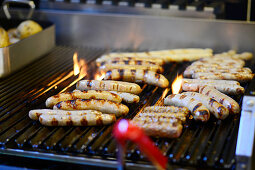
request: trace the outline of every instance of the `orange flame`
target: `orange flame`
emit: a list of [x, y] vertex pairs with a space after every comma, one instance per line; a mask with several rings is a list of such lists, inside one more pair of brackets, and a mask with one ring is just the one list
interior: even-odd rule
[[96, 73], [94, 77], [95, 80], [103, 80], [105, 76], [105, 72], [103, 71], [99, 71], [101, 72]]
[[177, 76], [173, 82], [172, 85], [172, 94], [178, 94], [180, 92], [181, 88], [182, 81], [183, 77], [183, 75], [180, 75], [180, 77], [177, 73]]
[[73, 56], [73, 64], [74, 62], [73, 66], [74, 74], [75, 76], [79, 74], [80, 70], [80, 66], [78, 60], [78, 55], [76, 51]]
[[73, 56], [73, 64], [74, 62], [73, 67], [73, 72], [75, 76], [79, 74], [79, 78], [82, 77], [86, 76], [87, 74], [87, 65], [84, 59], [82, 59], [78, 60], [78, 55], [76, 51]]
[[87, 65], [85, 60], [83, 59], [78, 60], [78, 55], [76, 51], [73, 56], [73, 63], [74, 61], [73, 71], [69, 73], [73, 73], [74, 77], [75, 76], [79, 74], [78, 78], [73, 81], [73, 82], [63, 89], [60, 93], [65, 91], [66, 90], [70, 87], [72, 86], [83, 78], [87, 75]]

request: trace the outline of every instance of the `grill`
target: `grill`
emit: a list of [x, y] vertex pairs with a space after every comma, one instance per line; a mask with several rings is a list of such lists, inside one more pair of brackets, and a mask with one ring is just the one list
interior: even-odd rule
[[[59, 161], [108, 167], [117, 167], [116, 156], [117, 152], [115, 140], [112, 138], [111, 133], [113, 126], [91, 127], [44, 127], [37, 122], [29, 119], [28, 114], [29, 110], [36, 109], [45, 108], [45, 100], [49, 97], [58, 93], [62, 90], [67, 87], [66, 91], [72, 91], [75, 87], [73, 82], [77, 81], [78, 76], [69, 73], [73, 70], [73, 62], [72, 57], [74, 52], [78, 52], [79, 58], [84, 58], [87, 62], [88, 66], [88, 73], [85, 79], [93, 79], [96, 71], [96, 66], [94, 60], [106, 51], [106, 49], [88, 48], [78, 48], [63, 46], [56, 46], [50, 53], [36, 61], [32, 64], [6, 78], [1, 80], [0, 85], [0, 147], [1, 154], [14, 155], [24, 157], [29, 157]], [[235, 150], [237, 138], [240, 116], [231, 116], [224, 121], [218, 120], [211, 120], [206, 124], [189, 121], [185, 124], [183, 132], [180, 138], [176, 139], [161, 139], [153, 138], [153, 141], [168, 158], [170, 164], [190, 167], [223, 168], [235, 168]], [[162, 105], [164, 96], [171, 93], [171, 89], [162, 89], [157, 87], [141, 84], [143, 90], [140, 96], [141, 101], [137, 104], [129, 105], [130, 111], [126, 118], [131, 119], [146, 106], [153, 105]], [[127, 147], [126, 162], [128, 167], [150, 167], [150, 163], [140, 152], [136, 145], [129, 143]], [[189, 63], [173, 63], [165, 66], [165, 76], [172, 82], [178, 73], [181, 74]], [[236, 100], [241, 102], [243, 97], [239, 96]], [[246, 90], [249, 84], [244, 84]]]

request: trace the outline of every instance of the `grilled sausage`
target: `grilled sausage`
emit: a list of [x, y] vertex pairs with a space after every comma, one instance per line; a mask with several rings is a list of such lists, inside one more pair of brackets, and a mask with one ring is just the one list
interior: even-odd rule
[[169, 118], [171, 118], [179, 120], [183, 123], [186, 121], [186, 114], [185, 114], [181, 112], [174, 112], [176, 113], [172, 112], [164, 113], [150, 112], [144, 113], [146, 112], [142, 112], [138, 114], [134, 119], [139, 118], [143, 119], [143, 118], [147, 119], [145, 118], [150, 118], [154, 120], [158, 120], [157, 119], [161, 122], [163, 122]]
[[255, 74], [245, 73], [194, 73], [192, 77], [192, 78], [197, 79], [206, 79], [227, 80], [236, 80], [240, 82], [244, 82], [251, 81], [253, 79], [254, 75]]
[[154, 113], [182, 113], [186, 115], [187, 116], [190, 112], [187, 107], [179, 106], [180, 107], [174, 106], [147, 106], [147, 108], [146, 106], [142, 112], [147, 113], [153, 112]]
[[111, 101], [100, 99], [97, 100], [93, 99], [75, 99], [77, 100], [72, 100], [60, 102], [55, 105], [54, 105], [53, 109], [56, 110], [60, 109], [63, 110], [95, 110], [100, 111], [103, 113], [111, 114], [115, 114], [117, 116], [123, 116], [129, 113], [129, 108], [126, 106], [122, 104], [116, 103]]
[[77, 81], [76, 88], [79, 90], [99, 90], [114, 91], [125, 92], [134, 94], [138, 94], [141, 93], [142, 90], [139, 85], [135, 84], [136, 83], [131, 83], [119, 81], [101, 80], [82, 80], [78, 82]]
[[42, 125], [49, 126], [96, 126], [107, 125], [115, 122], [116, 120], [116, 118], [114, 114], [105, 114], [97, 115], [95, 114], [78, 116], [70, 115], [50, 115], [44, 114], [40, 116], [39, 120]]
[[225, 84], [223, 85], [228, 84], [234, 84], [239, 85], [241, 84], [237, 81], [225, 80], [211, 80], [195, 79], [188, 79], [184, 78], [183, 80], [182, 78], [182, 84], [187, 83], [200, 83], [198, 84], [202, 83], [206, 83], [219, 84]]
[[123, 53], [118, 53], [114, 54], [110, 53], [111, 54], [101, 56], [100, 59], [96, 60], [96, 62], [99, 62], [106, 61], [106, 59], [111, 59], [115, 58], [114, 59], [118, 58], [125, 59], [130, 58], [135, 59], [139, 59], [139, 60], [144, 58], [149, 59], [154, 61], [158, 61], [158, 59], [163, 60], [163, 61], [160, 61], [164, 63], [164, 60], [163, 58], [158, 58], [158, 56], [144, 55], [140, 55], [138, 56], [134, 54], [128, 53], [127, 54]]
[[228, 69], [230, 68], [224, 68], [224, 69], [212, 67], [213, 68], [200, 68], [192, 67], [188, 67], [184, 72], [184, 77], [186, 77], [191, 78], [194, 73], [202, 72], [215, 73], [252, 73], [251, 69], [247, 68], [234, 68]]
[[116, 80], [120, 80], [132, 82], [141, 82], [146, 83], [152, 85], [158, 86], [162, 88], [164, 88], [168, 87], [169, 83], [167, 79], [161, 74], [159, 74], [155, 72], [146, 70], [134, 69], [111, 69], [113, 70], [109, 70], [106, 74], [105, 77], [106, 81], [107, 79]]
[[177, 62], [192, 61], [207, 57], [211, 57], [213, 55], [209, 53], [188, 53], [186, 54], [171, 54], [161, 55], [161, 58], [166, 62]]
[[45, 109], [36, 109], [38, 110], [33, 110], [29, 111], [29, 117], [34, 120], [38, 120], [40, 116], [44, 114], [49, 115], [63, 115], [61, 116], [66, 115], [78, 116], [87, 115], [97, 115], [102, 114], [101, 112], [94, 110], [90, 110], [74, 111], [57, 110]]
[[212, 54], [213, 50], [208, 48], [204, 49], [200, 48], [185, 48], [181, 49], [175, 49], [165, 50], [151, 51], [147, 52], [151, 55], [162, 54], [162, 53], [165, 54], [194, 54], [207, 53]]
[[243, 52], [245, 53], [237, 54], [233, 55], [232, 58], [236, 58], [246, 60], [251, 60], [253, 58], [253, 54], [249, 52]]
[[152, 58], [139, 57], [135, 56], [137, 57], [107, 57], [103, 56], [97, 59], [96, 60], [97, 63], [100, 63], [105, 64], [102, 62], [112, 62], [117, 61], [121, 62], [122, 61], [126, 62], [129, 61], [129, 63], [135, 62], [137, 61], [148, 62], [152, 62], [157, 64], [158, 65], [163, 65], [164, 63], [165, 62], [161, 59], [157, 58], [150, 59]]
[[237, 68], [241, 68], [245, 65], [241, 63], [224, 62], [216, 62], [218, 61], [206, 62], [198, 61], [193, 63], [190, 65], [194, 67], [195, 66], [199, 68], [200, 67], [204, 68], [205, 67], [209, 67], [207, 68], [214, 67], [222, 67]]
[[209, 110], [200, 102], [191, 97], [188, 96], [183, 94], [174, 94], [167, 96], [164, 100], [164, 104], [166, 105], [183, 106], [187, 107], [191, 112], [195, 120], [199, 120], [203, 122], [205, 122], [209, 120], [210, 116]]
[[229, 113], [228, 109], [214, 99], [202, 94], [194, 92], [184, 92], [186, 93], [181, 93], [183, 94], [192, 97], [197, 100], [199, 101], [209, 109], [210, 113], [211, 113], [218, 119], [224, 119], [228, 117]]
[[113, 101], [119, 103], [123, 100], [122, 99], [120, 96], [110, 92], [106, 91], [95, 90], [91, 90], [85, 91], [76, 90], [72, 92], [67, 92], [58, 94], [51, 97], [46, 100], [46, 107], [53, 107], [53, 106], [61, 101], [73, 100], [78, 99], [103, 99]]
[[110, 60], [102, 62], [97, 62], [98, 67], [99, 66], [102, 66], [106, 64], [114, 64], [129, 65], [136, 65], [151, 66], [160, 65], [156, 62], [143, 60], [135, 59], [131, 60], [130, 58], [130, 60], [126, 59], [119, 59], [115, 60]]
[[234, 84], [225, 84], [209, 83], [186, 83], [182, 84], [182, 90], [187, 91], [197, 92], [199, 91], [199, 87], [206, 85], [212, 86], [215, 87], [215, 88], [223, 93], [231, 95], [235, 95], [244, 94], [245, 90], [242, 86]]
[[124, 102], [129, 103], [138, 103], [140, 101], [140, 97], [136, 95], [129, 93], [122, 92], [110, 91], [110, 92], [115, 94], [121, 97]]
[[244, 60], [231, 57], [213, 57], [209, 58], [203, 58], [198, 61], [198, 62], [207, 63], [216, 63], [225, 64], [240, 65], [245, 65], [245, 64]]
[[227, 53], [216, 54], [215, 57], [222, 57], [229, 56], [234, 59], [236, 59], [249, 60], [253, 58], [253, 54], [249, 52], [244, 52], [240, 54], [236, 54], [235, 52], [230, 54], [229, 52]]
[[137, 120], [133, 121], [133, 120], [130, 122], [140, 127], [145, 131], [147, 135], [156, 137], [169, 138], [177, 138], [181, 135], [183, 127], [180, 123], [175, 123], [177, 122], [171, 123], [171, 121], [167, 122], [152, 122], [144, 120]]
[[200, 87], [199, 92], [200, 93], [210, 97], [214, 99], [220, 103], [228, 109], [230, 114], [236, 114], [240, 113], [240, 107], [238, 103], [234, 100], [228, 96], [220, 92], [216, 89], [214, 87], [206, 86], [202, 86], [204, 87]]
[[127, 65], [123, 64], [125, 65], [121, 64], [106, 64], [102, 66], [98, 69], [106, 71], [113, 69], [135, 69], [133, 70], [138, 69], [147, 70], [154, 71], [160, 73], [162, 73], [164, 70], [161, 66], [157, 65], [146, 66], [142, 65]]

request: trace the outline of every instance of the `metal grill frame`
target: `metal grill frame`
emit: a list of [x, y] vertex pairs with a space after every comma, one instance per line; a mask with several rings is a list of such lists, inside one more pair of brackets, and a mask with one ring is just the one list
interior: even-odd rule
[[[57, 146], [50, 147], [39, 141], [34, 141], [27, 145], [14, 147], [5, 147], [5, 143], [1, 143], [2, 149], [0, 149], [0, 153], [3, 154], [42, 159], [90, 165], [97, 166], [105, 166], [113, 168], [117, 166], [115, 155], [109, 155], [105, 154], [105, 147], [113, 143], [110, 137], [102, 143], [98, 144], [99, 139], [106, 133], [106, 138], [112, 130], [107, 126], [98, 131], [108, 131], [91, 141], [87, 146], [96, 148], [97, 152], [93, 154], [93, 149], [89, 148], [85, 154], [77, 152], [72, 153], [72, 149], [68, 146], [61, 150], [55, 148]], [[193, 164], [188, 162], [187, 153], [195, 151], [197, 145], [202, 144], [201, 146], [204, 150], [207, 146], [209, 149], [201, 151], [208, 157], [217, 145], [216, 154], [211, 159], [219, 159], [222, 153], [226, 155], [229, 152], [221, 152], [222, 148], [226, 143], [222, 141], [231, 141], [236, 138], [237, 133], [233, 135], [234, 132], [238, 130], [238, 125], [239, 119], [237, 118], [237, 122], [226, 129], [224, 127], [224, 122], [218, 121], [214, 122], [212, 121], [209, 123], [213, 125], [219, 123], [221, 127], [214, 126], [214, 130], [209, 130], [210, 134], [205, 137], [201, 132], [198, 137], [199, 128], [196, 127], [205, 126], [202, 124], [196, 124], [192, 123], [188, 128], [184, 128], [183, 135], [179, 138], [175, 140], [170, 140], [166, 146], [163, 146], [172, 150], [167, 149], [164, 154], [168, 155], [172, 165], [190, 166]], [[76, 78], [72, 76], [68, 82], [60, 82], [58, 90], [51, 88], [48, 92], [44, 93], [45, 88], [45, 84], [28, 87], [33, 91], [31, 100], [29, 95], [24, 99], [25, 103], [21, 101], [21, 106], [17, 108], [23, 110], [25, 106], [26, 108], [24, 112], [16, 113], [14, 108], [14, 113], [10, 112], [1, 113], [0, 120], [4, 122], [9, 120], [8, 116], [16, 117], [16, 114], [21, 115], [21, 116], [15, 126], [24, 120], [29, 123], [27, 127], [20, 127], [19, 131], [13, 131], [14, 135], [12, 136], [3, 136], [4, 133], [13, 128], [9, 128], [1, 131], [0, 140], [2, 142], [10, 142], [13, 136], [17, 140], [16, 135], [27, 131], [30, 125], [35, 125], [35, 129], [38, 128], [36, 124], [28, 118], [27, 113], [30, 108], [36, 109], [43, 108], [44, 102], [46, 98], [57, 93]], [[63, 55], [62, 61], [58, 64], [61, 67], [56, 70], [52, 69], [64, 78], [72, 68], [72, 55], [76, 50], [81, 56], [85, 55], [89, 63], [105, 51], [100, 49], [90, 49], [63, 47], [57, 47], [48, 55], [37, 61], [32, 65], [42, 64], [42, 67], [49, 59], [53, 60], [53, 64], [49, 64], [55, 67], [54, 63], [60, 59], [59, 55]], [[162, 103], [162, 97], [163, 89], [151, 86], [144, 85], [143, 88], [147, 88], [147, 90], [143, 91], [141, 102], [137, 108], [131, 107], [131, 114], [126, 118], [132, 118], [140, 110], [147, 105], [160, 104]], [[141, 168], [144, 167], [152, 168], [139, 152], [138, 148], [134, 145], [130, 145], [127, 154], [127, 167]], [[184, 144], [185, 139], [197, 137], [198, 138], [206, 138], [203, 140], [208, 140], [213, 134], [223, 129], [226, 134], [233, 134], [229, 137], [223, 134], [222, 138], [219, 136], [220, 141], [217, 141], [215, 137], [211, 148], [207, 143], [202, 143], [198, 141], [189, 148], [190, 144]], [[171, 74], [167, 74], [167, 78], [172, 82], [176, 74], [182, 72], [189, 63], [183, 63], [179, 64], [172, 64], [165, 67], [167, 73], [173, 73]], [[67, 128], [50, 128], [39, 127], [38, 131], [33, 132], [36, 134], [39, 131], [43, 129], [47, 135], [43, 140], [45, 143], [56, 131]], [[231, 168], [233, 164], [228, 165], [215, 165], [214, 163], [221, 160], [213, 161], [214, 162], [208, 167], [220, 167]], [[56, 77], [52, 71], [46, 69], [50, 74], [50, 75], [46, 72], [42, 75], [52, 76], [54, 81]], [[30, 66], [29, 67], [16, 73], [17, 75], [29, 72], [29, 68], [34, 66]], [[65, 137], [78, 128], [70, 128], [64, 135]], [[155, 142], [161, 146], [164, 140], [158, 139], [154, 139]], [[230, 145], [227, 145], [231, 150], [233, 156], [235, 144]], [[92, 68], [87, 75], [91, 76], [93, 71], [94, 71], [93, 64], [89, 64]], [[89, 130], [82, 131], [84, 132], [79, 132], [81, 137], [86, 134]], [[173, 159], [175, 155], [181, 153], [178, 160]], [[39, 91], [38, 95], [36, 89], [40, 88], [44, 91]], [[140, 161], [132, 161], [137, 157]], [[8, 77], [2, 84], [8, 82]], [[12, 102], [6, 107], [9, 108], [13, 102]], [[195, 131], [189, 128], [198, 128]], [[15, 73], [13, 82], [19, 77], [15, 78]], [[70, 56], [69, 60], [64, 58]], [[67, 91], [72, 89], [74, 87], [70, 87]], [[36, 82], [39, 80], [30, 80]], [[43, 79], [47, 80], [47, 76]], [[205, 128], [204, 132], [208, 132]], [[39, 72], [42, 68], [39, 67]], [[194, 134], [190, 133], [194, 131], [195, 133]], [[23, 143], [26, 144], [27, 140]], [[9, 89], [10, 92], [13, 89]], [[232, 126], [234, 127], [232, 131]], [[7, 140], [2, 140], [6, 138]], [[62, 141], [61, 139], [57, 141]], [[194, 141], [193, 139], [189, 141]]]

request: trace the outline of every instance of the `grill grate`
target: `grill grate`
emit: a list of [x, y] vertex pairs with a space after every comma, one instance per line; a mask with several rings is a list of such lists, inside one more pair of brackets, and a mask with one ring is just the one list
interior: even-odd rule
[[[101, 49], [83, 49], [67, 47], [56, 47], [52, 52], [38, 60], [29, 66], [15, 73], [9, 77], [1, 80], [0, 85], [0, 137], [1, 153], [5, 153], [6, 149], [16, 149], [17, 152], [22, 150], [27, 151], [38, 151], [39, 153], [49, 153], [65, 155], [71, 155], [77, 157], [88, 157], [103, 160], [116, 160], [116, 143], [111, 136], [112, 126], [94, 127], [46, 127], [42, 126], [37, 122], [30, 120], [28, 116], [28, 111], [34, 109], [45, 108], [44, 102], [48, 97], [58, 93], [78, 78], [72, 75], [71, 72], [73, 68], [72, 56], [77, 50], [79, 58], [85, 58], [89, 66], [88, 74], [86, 78], [92, 79], [95, 72], [95, 64], [93, 60], [101, 55], [105, 51]], [[156, 144], [169, 159], [169, 162], [177, 165], [188, 166], [219, 168], [233, 168], [235, 161], [235, 148], [236, 144], [239, 120], [239, 116], [231, 116], [223, 121], [218, 120], [210, 121], [205, 124], [188, 121], [185, 126], [181, 137], [177, 139], [153, 139]], [[130, 114], [125, 118], [132, 118], [144, 107], [150, 105], [162, 105], [163, 94], [167, 92], [170, 93], [170, 89], [162, 89], [152, 86], [142, 85], [143, 90], [140, 96], [141, 100], [138, 104], [132, 105], [128, 105], [130, 109]], [[129, 143], [127, 147], [127, 153], [126, 158], [128, 162], [140, 164], [148, 164], [146, 159], [134, 144]], [[189, 63], [178, 64], [175, 63], [165, 66], [165, 76], [169, 79], [171, 83], [177, 74], [182, 72]], [[74, 90], [74, 85], [66, 90]], [[241, 96], [236, 100], [241, 101]]]

